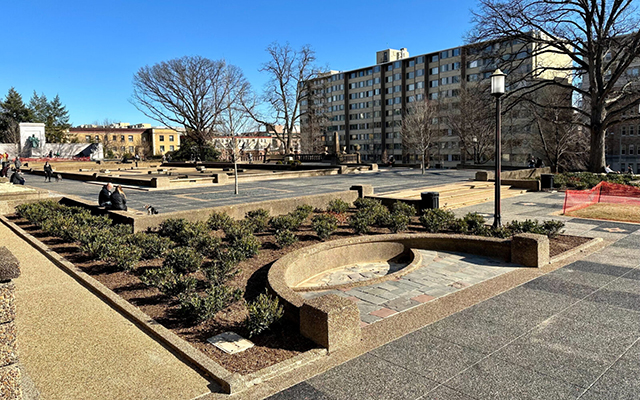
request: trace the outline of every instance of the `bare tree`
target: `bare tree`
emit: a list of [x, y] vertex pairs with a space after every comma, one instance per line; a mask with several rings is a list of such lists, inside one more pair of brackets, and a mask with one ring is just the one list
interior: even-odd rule
[[403, 147], [411, 151], [420, 156], [422, 174], [424, 174], [429, 160], [428, 150], [439, 134], [438, 116], [439, 114], [439, 102], [432, 100], [427, 100], [426, 99], [415, 101], [408, 107], [407, 112], [402, 121], [402, 135]]
[[234, 88], [234, 91], [238, 91], [238, 93], [233, 93], [228, 98], [229, 103], [220, 118], [220, 133], [232, 138], [226, 142], [226, 149], [231, 155], [232, 161], [234, 164], [234, 193], [239, 194], [238, 175], [238, 169], [237, 164], [242, 148], [239, 144], [237, 136], [248, 131], [256, 131], [257, 127], [255, 122], [251, 116], [254, 112], [257, 104], [248, 84]]
[[632, 0], [609, 0], [595, 1], [573, 0], [567, 1], [545, 0], [480, 0], [480, 11], [475, 14], [475, 28], [470, 40], [515, 40], [528, 45], [529, 56], [537, 60], [565, 57], [570, 61], [564, 65], [556, 63], [537, 63], [525, 78], [543, 77], [546, 73], [564, 74], [567, 79], [548, 79], [531, 81], [512, 90], [509, 96], [522, 96], [549, 85], [553, 85], [575, 90], [582, 98], [582, 105], [570, 103], [561, 107], [577, 113], [583, 117], [579, 121], [590, 133], [589, 169], [593, 172], [601, 172], [605, 165], [605, 135], [608, 128], [620, 122], [624, 114], [640, 103], [640, 90], [636, 76], [638, 69], [630, 69], [640, 52], [640, 34], [637, 9]]
[[494, 102], [488, 92], [488, 88], [486, 84], [479, 83], [460, 88], [458, 98], [457, 110], [452, 110], [443, 117], [445, 125], [451, 130], [453, 135], [458, 136], [460, 143], [460, 147], [466, 153], [461, 156], [466, 159], [467, 155], [474, 156], [474, 163], [484, 163], [493, 157], [493, 153], [495, 137], [495, 112], [492, 106]]
[[536, 127], [536, 135], [532, 141], [533, 149], [543, 156], [549, 166], [558, 170], [570, 170], [581, 169], [585, 167], [588, 150], [588, 133], [577, 122], [578, 114], [570, 110], [564, 109], [562, 106], [571, 101], [572, 92], [563, 88], [555, 87], [545, 87], [538, 95], [538, 100], [546, 106], [542, 107], [535, 106], [531, 103], [525, 105], [532, 122]]
[[134, 76], [133, 82], [134, 90], [132, 102], [142, 113], [166, 126], [179, 125], [184, 126], [187, 138], [194, 142], [199, 146], [204, 146], [211, 140], [219, 125], [221, 114], [238, 101], [238, 97], [248, 85], [240, 69], [221, 60], [212, 60], [198, 56], [190, 57], [186, 56], [149, 66], [142, 67]]
[[[296, 133], [296, 126], [299, 125], [301, 116], [300, 107], [308, 97], [309, 93], [304, 83], [318, 76], [318, 71], [314, 65], [315, 59], [315, 52], [308, 46], [304, 46], [299, 50], [295, 50], [287, 43], [283, 45], [273, 42], [266, 50], [270, 58], [259, 71], [269, 74], [269, 80], [264, 90], [263, 99], [267, 104], [267, 112], [264, 116], [254, 111], [250, 112], [252, 118], [272, 131], [285, 147], [285, 153], [290, 153], [292, 146], [292, 139]], [[276, 125], [282, 126], [281, 133], [276, 129]]]

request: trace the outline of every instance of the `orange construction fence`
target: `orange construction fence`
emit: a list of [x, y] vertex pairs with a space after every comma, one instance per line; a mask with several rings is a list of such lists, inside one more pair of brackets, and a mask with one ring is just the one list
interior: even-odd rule
[[640, 206], [640, 188], [627, 185], [611, 183], [603, 181], [589, 190], [566, 190], [563, 209], [563, 213], [585, 208], [593, 204], [600, 203], [611, 203], [635, 205]]

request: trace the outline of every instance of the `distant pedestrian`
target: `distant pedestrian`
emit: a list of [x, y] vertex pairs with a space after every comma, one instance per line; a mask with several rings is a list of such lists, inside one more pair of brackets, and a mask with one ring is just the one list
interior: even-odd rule
[[535, 165], [536, 168], [540, 168], [543, 167], [543, 163], [542, 159], [538, 158], [537, 159]]
[[53, 170], [51, 165], [50, 165], [48, 161], [46, 161], [43, 168], [44, 169], [45, 177], [45, 181], [51, 182], [51, 178], [53, 174]]
[[111, 205], [110, 209], [115, 210], [120, 210], [127, 211], [127, 204], [126, 206], [127, 201], [126, 196], [123, 190], [121, 185], [118, 185], [114, 191], [111, 196]]
[[634, 174], [633, 169], [634, 168], [630, 165], [628, 165], [627, 172], [628, 174], [632, 175]]
[[0, 177], [8, 177], [8, 173], [10, 168], [10, 164], [8, 163], [7, 162], [0, 172]]
[[111, 205], [111, 198], [113, 189], [113, 185], [110, 182], [105, 185], [102, 188], [99, 194], [98, 201], [100, 207], [104, 207], [109, 208]]
[[48, 158], [53, 158], [53, 153], [51, 149], [50, 152], [48, 154]]
[[532, 155], [528, 162], [528, 167], [530, 168], [534, 168], [536, 163], [536, 161], [534, 157]]
[[165, 163], [166, 161], [166, 155], [163, 154], [162, 157], [162, 163]]
[[16, 155], [14, 162], [14, 163], [16, 170], [20, 169], [22, 165], [22, 163], [19, 157], [17, 156]]
[[17, 185], [17, 184], [24, 185], [25, 184], [25, 180], [19, 168], [17, 168], [15, 172], [12, 175], [10, 179], [10, 183]]

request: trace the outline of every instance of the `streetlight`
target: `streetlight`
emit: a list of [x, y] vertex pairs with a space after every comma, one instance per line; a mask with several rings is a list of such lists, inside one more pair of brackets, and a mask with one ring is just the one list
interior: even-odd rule
[[495, 199], [494, 221], [493, 225], [496, 229], [501, 226], [501, 172], [501, 97], [505, 92], [505, 80], [506, 74], [499, 69], [497, 69], [491, 76], [491, 93], [496, 99], [496, 132], [495, 155]]

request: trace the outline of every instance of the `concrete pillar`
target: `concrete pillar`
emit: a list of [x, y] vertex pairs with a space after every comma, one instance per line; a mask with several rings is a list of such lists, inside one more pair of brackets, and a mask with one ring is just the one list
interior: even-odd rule
[[372, 185], [355, 185], [350, 187], [350, 190], [354, 190], [358, 191], [358, 196], [359, 198], [363, 198], [367, 196], [370, 196], [374, 194], [374, 189]]
[[5, 246], [0, 249], [0, 399], [23, 399], [21, 370], [17, 366], [18, 361], [15, 319], [15, 287], [12, 280], [18, 277], [20, 273], [18, 260], [13, 255]]

